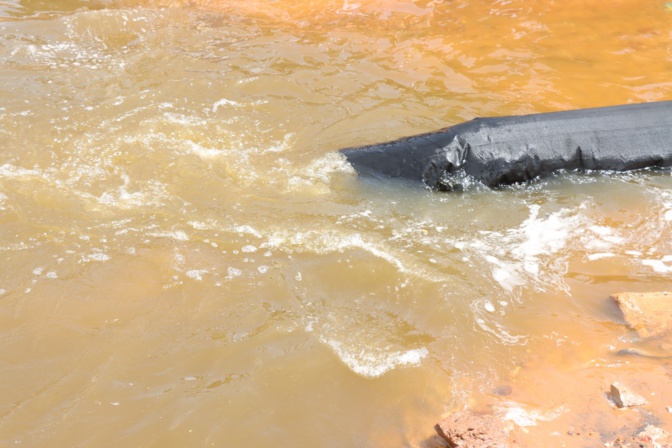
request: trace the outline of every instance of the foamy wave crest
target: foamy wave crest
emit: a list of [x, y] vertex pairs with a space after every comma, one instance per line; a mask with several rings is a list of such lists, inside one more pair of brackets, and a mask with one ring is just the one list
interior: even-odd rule
[[512, 252], [514, 256], [523, 261], [523, 266], [526, 271], [533, 274], [539, 274], [540, 256], [554, 254], [564, 247], [569, 239], [571, 230], [578, 222], [578, 217], [569, 215], [566, 210], [550, 214], [545, 219], [539, 218], [540, 205], [531, 205], [529, 218], [523, 222], [519, 229], [511, 232], [513, 241], [522, 239], [521, 244], [514, 248]]
[[[641, 215], [637, 222], [624, 226], [614, 226], [612, 220], [598, 214], [593, 221], [588, 223], [576, 247], [586, 251], [585, 258], [591, 262], [611, 258], [620, 258], [619, 263], [623, 266], [642, 271], [649, 275], [652, 271], [657, 274], [668, 275], [672, 270], [672, 248], [670, 234], [672, 230], [672, 192], [662, 188], [652, 188], [653, 195], [649, 198], [645, 198], [641, 208], [647, 210], [646, 215]], [[594, 211], [595, 207], [590, 204], [583, 204], [580, 209]]]
[[301, 232], [295, 231], [283, 230], [275, 230], [269, 238], [267, 243], [268, 247], [280, 250], [303, 252], [312, 252], [318, 254], [323, 254], [343, 251], [355, 248], [364, 250], [375, 256], [384, 260], [396, 267], [399, 272], [416, 276], [432, 282], [439, 282], [446, 281], [450, 278], [436, 270], [428, 269], [425, 264], [416, 260], [411, 256], [402, 251], [389, 249], [386, 243], [376, 237], [371, 241], [358, 233], [348, 234], [330, 230]]
[[190, 140], [186, 140], [184, 144], [188, 146], [188, 151], [192, 153], [204, 160], [211, 160], [216, 158], [224, 154], [224, 151], [216, 148], [205, 147], [201, 145]]
[[123, 209], [152, 206], [160, 206], [164, 205], [164, 200], [168, 198], [165, 185], [157, 181], [143, 182], [136, 182], [136, 191], [131, 192], [131, 181], [128, 175], [122, 172], [121, 177], [123, 181], [123, 185], [111, 190], [104, 192], [97, 200], [100, 204]]
[[355, 346], [348, 346], [334, 339], [330, 339], [320, 338], [320, 341], [330, 346], [339, 358], [355, 373], [367, 378], [376, 378], [381, 376], [387, 372], [398, 367], [407, 367], [418, 366], [424, 358], [428, 355], [428, 351], [425, 347], [404, 351], [389, 351], [382, 348]]
[[367, 378], [377, 378], [394, 369], [418, 366], [428, 354], [427, 344], [433, 339], [430, 335], [424, 334], [411, 322], [391, 312], [380, 312], [369, 309], [365, 306], [339, 305], [331, 301], [314, 301], [300, 298], [300, 292], [298, 296], [304, 308], [303, 324], [306, 332], [313, 333], [320, 342], [330, 347], [342, 362], [353, 372]]
[[501, 308], [509, 305], [502, 301], [497, 306], [489, 300], [480, 300], [474, 302], [470, 305], [474, 318], [475, 329], [479, 329], [493, 336], [499, 341], [506, 345], [526, 345], [528, 340], [528, 335], [515, 335], [509, 332], [501, 323], [497, 321], [497, 315], [503, 315], [504, 311]]
[[162, 238], [170, 238], [177, 241], [188, 241], [190, 238], [184, 231], [180, 230], [175, 230], [171, 231], [164, 231], [152, 232], [148, 234], [153, 237]]
[[520, 404], [515, 402], [507, 402], [502, 406], [495, 407], [495, 414], [503, 420], [512, 422], [521, 427], [536, 426], [538, 421], [553, 421], [571, 410], [565, 406], [560, 406], [555, 409], [545, 412], [538, 410], [533, 410], [527, 409]]
[[642, 260], [642, 264], [645, 266], [651, 267], [656, 273], [667, 274], [672, 272], [672, 255], [666, 255], [659, 259], [648, 259]]
[[580, 215], [571, 213], [565, 209], [540, 217], [540, 208], [537, 204], [529, 206], [530, 215], [518, 228], [511, 228], [504, 231], [482, 231], [477, 238], [455, 243], [456, 247], [464, 252], [473, 253], [483, 258], [490, 267], [491, 277], [506, 291], [511, 292], [517, 287], [532, 284], [539, 289], [544, 289], [550, 285], [563, 290], [567, 289], [562, 277], [565, 271], [564, 258], [558, 255], [567, 245], [569, 241], [581, 234], [585, 226]]
[[36, 169], [27, 169], [9, 164], [6, 163], [0, 166], [0, 176], [10, 178], [38, 177], [42, 177], [44, 173], [40, 170]]
[[294, 186], [311, 186], [318, 182], [325, 184], [329, 184], [332, 180], [332, 176], [337, 173], [354, 173], [354, 169], [340, 153], [333, 152], [312, 161], [309, 165], [301, 169], [301, 174], [293, 176], [289, 179], [289, 185]]

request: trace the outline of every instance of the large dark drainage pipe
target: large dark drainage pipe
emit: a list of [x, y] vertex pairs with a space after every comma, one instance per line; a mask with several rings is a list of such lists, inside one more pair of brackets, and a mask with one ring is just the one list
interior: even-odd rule
[[380, 175], [421, 181], [430, 188], [447, 191], [461, 189], [471, 182], [478, 182], [490, 187], [523, 182], [560, 170], [602, 170], [623, 171], [654, 167], [672, 167], [672, 101], [648, 103], [519, 116], [479, 118], [434, 132], [404, 138], [390, 142], [340, 150], [360, 175]]

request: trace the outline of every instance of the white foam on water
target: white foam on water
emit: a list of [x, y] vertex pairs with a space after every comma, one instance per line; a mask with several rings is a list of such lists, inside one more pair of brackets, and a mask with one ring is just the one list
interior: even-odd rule
[[495, 412], [502, 420], [510, 421], [521, 427], [536, 426], [538, 421], [551, 421], [570, 411], [567, 407], [561, 406], [551, 411], [545, 412], [538, 410], [532, 410], [526, 409], [519, 404], [514, 402], [510, 402], [503, 406], [496, 407]]
[[615, 230], [609, 227], [596, 225], [592, 225], [587, 229], [594, 234], [584, 242], [584, 247], [587, 249], [605, 252], [616, 246], [622, 245], [625, 240], [623, 237], [614, 234]]
[[503, 261], [491, 255], [486, 255], [485, 260], [493, 266], [491, 273], [493, 278], [501, 287], [507, 291], [511, 291], [516, 287], [526, 284], [518, 273], [519, 267], [517, 264]]
[[86, 260], [95, 261], [106, 261], [112, 258], [108, 255], [102, 252], [95, 252], [97, 253], [93, 253], [86, 256], [85, 257]]
[[161, 199], [167, 196], [164, 185], [155, 183], [149, 185], [144, 191], [138, 191], [131, 193], [128, 192], [125, 186], [118, 187], [117, 189], [105, 192], [97, 199], [99, 203], [107, 206], [111, 206], [122, 209], [126, 209], [151, 206], [158, 206], [162, 205]]
[[320, 180], [326, 183], [331, 180], [331, 176], [335, 173], [356, 173], [353, 167], [342, 154], [335, 152], [331, 152], [311, 162], [305, 169], [305, 174], [311, 178]]
[[214, 148], [206, 148], [201, 145], [190, 140], [186, 140], [184, 143], [188, 146], [188, 150], [192, 153], [205, 160], [211, 160], [221, 156], [224, 154], [224, 151]]
[[325, 193], [329, 191], [328, 186], [331, 182], [334, 174], [341, 173], [354, 173], [354, 169], [342, 154], [336, 152], [332, 152], [314, 160], [309, 164], [299, 170], [300, 174], [293, 175], [287, 180], [287, 184], [294, 189], [301, 188], [318, 188]]
[[185, 255], [183, 255], [176, 251], [174, 255], [174, 259], [177, 264], [179, 265], [183, 265], [184, 264], [186, 260], [184, 256]]
[[242, 275], [242, 271], [239, 269], [232, 267], [228, 267], [227, 272], [227, 278], [233, 278], [238, 277]]
[[206, 270], [190, 270], [186, 272], [187, 277], [188, 277], [195, 280], [200, 281], [203, 279], [203, 275], [207, 274], [209, 272]]
[[[173, 112], [165, 112], [163, 115], [163, 119], [169, 123], [176, 124], [183, 126], [202, 126], [207, 124], [207, 121], [192, 115], [177, 114]], [[164, 109], [174, 106], [169, 103], [163, 103], [159, 105], [159, 109]]]
[[109, 62], [111, 57], [93, 48], [85, 48], [74, 42], [68, 41], [64, 42], [44, 44], [29, 44], [16, 47], [11, 53], [12, 57], [19, 61], [23, 61], [35, 64], [40, 64], [52, 68], [68, 68], [68, 66], [83, 67], [94, 69], [98, 69], [101, 64]]
[[34, 169], [27, 169], [9, 164], [6, 163], [0, 166], [0, 176], [11, 178], [20, 177], [18, 178], [27, 177], [43, 177], [44, 173], [40, 170]]
[[231, 231], [241, 234], [248, 234], [254, 236], [258, 238], [262, 238], [263, 237], [262, 233], [257, 230], [254, 228], [248, 225], [238, 225], [231, 227]]
[[526, 345], [528, 340], [528, 335], [515, 335], [508, 331], [501, 323], [496, 320], [496, 314], [503, 315], [505, 311], [501, 310], [500, 313], [495, 313], [496, 309], [491, 301], [484, 299], [474, 301], [470, 304], [470, 308], [474, 316], [475, 327], [489, 334], [505, 345]]
[[574, 215], [565, 209], [540, 217], [540, 205], [529, 205], [529, 217], [518, 226], [501, 231], [481, 231], [468, 240], [453, 242], [454, 247], [463, 252], [477, 254], [489, 264], [492, 278], [504, 291], [513, 292], [516, 288], [530, 284], [543, 289], [550, 283], [562, 289], [566, 289], [563, 280], [562, 256], [557, 255], [567, 247], [569, 241], [581, 234], [582, 216]]
[[616, 254], [609, 252], [605, 252], [607, 253], [596, 253], [587, 255], [588, 260], [593, 261], [616, 256]]
[[344, 0], [343, 6], [339, 9], [336, 11], [338, 15], [339, 14], [353, 15], [353, 13], [361, 8], [362, 4], [358, 2], [354, 2], [352, 3], [351, 4], [349, 0]]
[[672, 272], [672, 255], [666, 255], [659, 259], [645, 259], [640, 262], [644, 265], [650, 267], [657, 273], [665, 274]]
[[278, 153], [283, 152], [292, 146], [295, 138], [295, 133], [287, 133], [284, 137], [282, 142], [278, 144], [267, 147], [263, 152], [266, 153]]
[[605, 226], [593, 225], [587, 228], [599, 236], [606, 236], [611, 235], [612, 231], [612, 229]]
[[289, 252], [305, 252], [319, 254], [324, 254], [337, 252], [341, 253], [351, 249], [360, 249], [388, 262], [400, 272], [416, 276], [432, 282], [438, 282], [447, 281], [450, 277], [436, 269], [428, 269], [425, 264], [415, 261], [413, 257], [403, 252], [386, 248], [387, 244], [382, 241], [368, 241], [360, 233], [346, 233], [333, 230], [320, 231], [316, 230], [302, 232], [298, 231], [289, 231], [285, 229], [273, 231], [267, 241], [268, 248], [282, 250]]
[[187, 223], [193, 228], [197, 230], [211, 230], [216, 228], [216, 223], [212, 222], [190, 221]]
[[314, 328], [315, 320], [313, 319], [309, 319], [307, 323], [305, 324], [304, 329], [307, 332], [313, 332]]
[[344, 363], [355, 373], [364, 377], [372, 379], [379, 377], [392, 370], [399, 367], [408, 367], [419, 366], [422, 360], [428, 355], [428, 351], [426, 347], [404, 351], [389, 351], [382, 349], [378, 349], [371, 347], [349, 347], [342, 343], [334, 339], [330, 339], [320, 338], [320, 341], [328, 345], [340, 359]]
[[224, 98], [215, 102], [212, 107], [212, 113], [217, 112], [217, 111], [219, 107], [228, 106], [236, 107], [240, 106], [240, 103]]
[[568, 217], [566, 212], [562, 211], [550, 214], [544, 219], [539, 218], [540, 205], [534, 205], [530, 206], [530, 217], [522, 223], [519, 229], [516, 233], [520, 233], [523, 239], [522, 243], [513, 250], [513, 254], [524, 260], [526, 264], [528, 272], [539, 273], [539, 256], [553, 254], [557, 252], [565, 246], [570, 236], [570, 230], [577, 220], [572, 217]]
[[171, 238], [178, 241], [189, 241], [189, 236], [185, 232], [180, 230], [170, 231], [152, 232], [148, 235], [155, 237], [160, 237]]

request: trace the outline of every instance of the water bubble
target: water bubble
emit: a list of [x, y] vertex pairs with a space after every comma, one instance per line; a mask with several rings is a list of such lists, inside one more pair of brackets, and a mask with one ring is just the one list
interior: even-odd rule
[[87, 255], [86, 259], [93, 261], [106, 261], [110, 259], [110, 256], [104, 253], [100, 252], [99, 253], [95, 253]]
[[200, 281], [202, 280], [202, 275], [206, 274], [209, 271], [205, 270], [191, 270], [186, 272], [186, 275], [190, 278]]

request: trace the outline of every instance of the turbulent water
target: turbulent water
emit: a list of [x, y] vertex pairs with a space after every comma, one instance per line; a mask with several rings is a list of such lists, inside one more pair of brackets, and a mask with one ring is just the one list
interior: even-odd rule
[[663, 1], [455, 1], [329, 0], [177, 2], [10, 0], [0, 6], [0, 445], [37, 447], [186, 446], [260, 447], [265, 446], [429, 446], [433, 423], [445, 412], [472, 404], [474, 395], [495, 389], [532, 354], [571, 344], [579, 356], [622, 336], [622, 319], [606, 297], [619, 290], [671, 289], [672, 266], [672, 177], [667, 173], [560, 175], [501, 191], [476, 188], [461, 194], [439, 194], [411, 185], [358, 178], [336, 150], [440, 128], [476, 117], [672, 99], [672, 11]]

